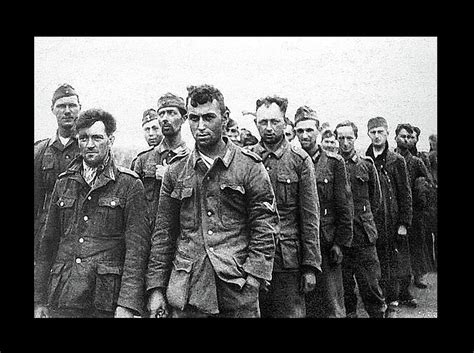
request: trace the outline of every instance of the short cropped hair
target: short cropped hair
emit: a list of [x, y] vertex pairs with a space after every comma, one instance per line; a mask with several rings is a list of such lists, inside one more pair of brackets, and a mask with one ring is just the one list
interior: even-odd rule
[[77, 132], [81, 129], [88, 128], [98, 121], [102, 121], [105, 126], [105, 130], [108, 136], [112, 135], [116, 130], [116, 119], [109, 113], [101, 109], [94, 108], [82, 111], [79, 115], [75, 125], [75, 131]]
[[358, 129], [356, 125], [352, 122], [348, 120], [346, 120], [336, 125], [334, 132], [337, 139], [337, 130], [339, 127], [348, 126], [352, 127], [354, 134], [354, 135], [357, 140], [358, 136]]
[[186, 99], [186, 106], [190, 105], [196, 108], [198, 104], [212, 103], [213, 99], [217, 101], [222, 116], [224, 116], [227, 111], [231, 112], [227, 107], [224, 102], [224, 98], [222, 94], [218, 89], [211, 85], [205, 84], [198, 86], [191, 86], [193, 85], [187, 87], [188, 95]]
[[269, 96], [262, 98], [258, 99], [256, 102], [256, 110], [258, 110], [264, 103], [266, 107], [268, 107], [273, 103], [277, 104], [283, 114], [285, 114], [288, 106], [288, 99], [283, 97], [280, 97], [275, 95], [273, 96]]
[[395, 134], [398, 135], [401, 130], [404, 129], [409, 133], [413, 133], [413, 126], [411, 124], [407, 123], [402, 123], [404, 124], [398, 124], [396, 130], [395, 129]]

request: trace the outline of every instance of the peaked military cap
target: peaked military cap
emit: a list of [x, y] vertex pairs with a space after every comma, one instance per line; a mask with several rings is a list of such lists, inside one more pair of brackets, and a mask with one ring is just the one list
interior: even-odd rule
[[184, 99], [180, 97], [168, 92], [162, 96], [158, 99], [157, 108], [156, 112], [157, 111], [158, 113], [160, 109], [167, 107], [175, 107], [179, 109], [183, 118], [187, 113], [187, 111], [185, 105]]
[[152, 108], [151, 108], [144, 111], [142, 119], [142, 126], [150, 121], [151, 121], [158, 118], [157, 112]]
[[52, 103], [54, 106], [55, 101], [61, 98], [74, 95], [78, 96], [78, 95], [75, 90], [72, 86], [66, 83], [60, 85], [55, 91], [52, 98]]

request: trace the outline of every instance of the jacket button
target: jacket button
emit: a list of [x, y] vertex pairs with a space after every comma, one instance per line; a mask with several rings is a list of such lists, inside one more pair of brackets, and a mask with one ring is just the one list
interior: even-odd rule
[[86, 221], [89, 219], [88, 216], [84, 216], [83, 218], [85, 222]]
[[64, 202], [62, 200], [60, 203], [61, 208], [63, 205], [64, 207]]
[[268, 166], [265, 168], [269, 171], [271, 168]]
[[211, 210], [210, 212], [209, 210], [207, 213], [208, 216], [211, 216], [212, 214]]
[[116, 204], [116, 202], [115, 201], [111, 201], [111, 206], [115, 206]]
[[208, 232], [209, 235], [212, 235], [213, 233], [212, 229], [211, 231], [210, 229]]
[[67, 155], [66, 154], [65, 159], [69, 159], [70, 157], [71, 156]]
[[324, 180], [325, 183], [328, 183], [328, 179], [326, 177]]
[[91, 200], [91, 196], [88, 196], [87, 199], [90, 200]]
[[290, 183], [290, 179], [288, 179], [285, 181], [289, 184]]
[[75, 262], [79, 264], [80, 262], [81, 264], [81, 259], [80, 258], [76, 258]]
[[79, 238], [79, 243], [83, 243], [84, 241], [84, 239], [83, 238]]
[[210, 247], [209, 249], [212, 253], [214, 251], [213, 247]]

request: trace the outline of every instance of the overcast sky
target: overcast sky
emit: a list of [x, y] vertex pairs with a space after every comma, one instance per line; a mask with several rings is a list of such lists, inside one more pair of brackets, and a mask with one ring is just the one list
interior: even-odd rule
[[[34, 140], [54, 135], [57, 123], [50, 109], [53, 92], [62, 83], [70, 83], [79, 94], [83, 110], [91, 108], [101, 108], [113, 114], [117, 120], [116, 145], [147, 148], [141, 128], [142, 113], [147, 108], [156, 106], [157, 98], [168, 91], [186, 97], [186, 86], [208, 83], [220, 89], [231, 112], [231, 116], [238, 121], [240, 127], [247, 127], [258, 136], [252, 121], [242, 118], [241, 110], [255, 110], [255, 102], [260, 97], [276, 94], [289, 98], [287, 116], [293, 120], [296, 109], [305, 104], [316, 110], [321, 123], [327, 121], [333, 126], [345, 119], [353, 120], [360, 130], [356, 147], [365, 148], [369, 143], [366, 125], [368, 119], [377, 116], [385, 116], [389, 125], [389, 143], [395, 148], [394, 129], [398, 123], [409, 122], [421, 128], [419, 150], [429, 149], [428, 136], [437, 132], [437, 37], [35, 37], [35, 101]], [[189, 144], [193, 142], [186, 122], [184, 137]]]

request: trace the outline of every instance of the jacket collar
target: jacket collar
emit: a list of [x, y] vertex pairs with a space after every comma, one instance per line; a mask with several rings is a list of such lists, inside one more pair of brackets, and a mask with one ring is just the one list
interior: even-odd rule
[[317, 163], [317, 162], [322, 155], [326, 153], [325, 152], [322, 148], [321, 145], [318, 145], [318, 147], [315, 153], [311, 156], [310, 156], [313, 162], [313, 163]]
[[161, 154], [164, 152], [169, 151], [170, 151], [175, 154], [183, 153], [186, 149], [186, 145], [184, 141], [181, 141], [177, 147], [173, 149], [170, 148], [166, 140], [166, 138], [163, 138], [162, 142], [156, 147], [156, 151]]
[[[227, 136], [223, 136], [222, 139], [224, 140], [226, 147], [226, 151], [224, 156], [222, 159], [219, 155], [216, 159], [216, 160], [220, 160], [225, 167], [226, 168], [228, 168], [233, 158], [238, 147], [235, 144], [231, 143]], [[201, 160], [202, 158], [199, 153], [199, 150], [196, 144], [195, 147], [192, 153], [191, 158], [191, 162], [194, 169], [196, 168], [196, 166], [197, 162]]]
[[[100, 164], [97, 168], [97, 179], [95, 183], [93, 187], [105, 185], [109, 180], [115, 181], [118, 171], [111, 151], [109, 151], [109, 154], [105, 161], [105, 164]], [[81, 174], [82, 170], [83, 156], [79, 155], [71, 162], [66, 171], [67, 173], [75, 175], [82, 178]]]
[[281, 141], [278, 143], [277, 148], [275, 151], [271, 151], [266, 148], [263, 143], [263, 141], [258, 141], [260, 142], [255, 145], [255, 149], [254, 151], [259, 154], [262, 158], [264, 161], [268, 156], [268, 155], [272, 154], [278, 159], [280, 159], [286, 151], [290, 148], [290, 144], [287, 142], [286, 138], [283, 137]]
[[71, 137], [67, 143], [66, 145], [63, 145], [59, 138], [59, 132], [57, 129], [56, 132], [49, 140], [48, 145], [49, 146], [47, 147], [52, 146], [59, 150], [63, 150], [67, 147], [78, 140], [76, 138], [75, 136], [71, 136]]

